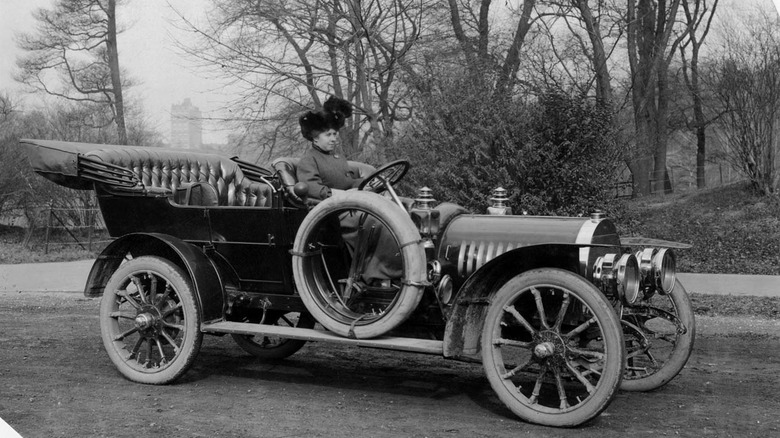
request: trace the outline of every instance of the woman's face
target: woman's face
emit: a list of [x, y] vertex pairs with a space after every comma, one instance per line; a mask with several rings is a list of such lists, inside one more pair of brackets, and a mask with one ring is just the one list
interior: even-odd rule
[[337, 143], [338, 139], [338, 131], [334, 129], [329, 129], [325, 131], [318, 134], [313, 140], [314, 145], [323, 150], [327, 152], [333, 151]]

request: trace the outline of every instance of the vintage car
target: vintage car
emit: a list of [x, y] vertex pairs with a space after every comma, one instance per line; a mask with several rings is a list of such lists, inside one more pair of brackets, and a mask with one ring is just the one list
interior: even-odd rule
[[[409, 167], [408, 161], [394, 161], [374, 171], [369, 165], [351, 163], [365, 178], [359, 190], [339, 194], [318, 203], [304, 198], [307, 186], [295, 179], [296, 159], [278, 158], [267, 168], [211, 152], [21, 139], [36, 172], [62, 186], [95, 191], [108, 232], [114, 240], [100, 253], [86, 281], [85, 295], [102, 298], [100, 312], [101, 336], [110, 359], [128, 380], [150, 384], [168, 384], [183, 375], [196, 360], [204, 334], [232, 336], [240, 348], [261, 359], [282, 359], [298, 351], [308, 340], [326, 342], [436, 355], [449, 359], [481, 363], [498, 398], [521, 419], [538, 424], [567, 427], [586, 423], [606, 409], [618, 390], [645, 391], [663, 386], [682, 370], [692, 350], [695, 333], [694, 318], [687, 292], [675, 277], [675, 243], [618, 236], [614, 223], [598, 212], [577, 218], [512, 215], [502, 189], [497, 189], [486, 214], [475, 214], [449, 202], [438, 203], [425, 187], [411, 198], [400, 197], [394, 188]], [[388, 249], [402, 273], [378, 281], [363, 275], [379, 249]], [[352, 228], [345, 230], [345, 218], [351, 218]]]

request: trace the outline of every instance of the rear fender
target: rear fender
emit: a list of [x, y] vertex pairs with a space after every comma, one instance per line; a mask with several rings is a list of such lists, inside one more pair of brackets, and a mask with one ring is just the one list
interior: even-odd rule
[[581, 275], [579, 257], [580, 245], [546, 244], [519, 248], [501, 255], [483, 266], [468, 278], [459, 291], [446, 326], [444, 338], [444, 356], [459, 359], [479, 359], [480, 349], [480, 339], [484, 321], [493, 296], [510, 279], [529, 270], [543, 267], [564, 269]]
[[223, 318], [225, 308], [225, 296], [223, 280], [216, 265], [200, 248], [169, 235], [150, 233], [135, 233], [120, 237], [107, 246], [94, 263], [89, 274], [84, 292], [86, 297], [98, 297], [102, 295], [105, 287], [110, 278], [129, 254], [134, 258], [146, 255], [152, 255], [162, 257], [176, 264], [188, 273], [194, 287], [202, 322], [207, 322]]

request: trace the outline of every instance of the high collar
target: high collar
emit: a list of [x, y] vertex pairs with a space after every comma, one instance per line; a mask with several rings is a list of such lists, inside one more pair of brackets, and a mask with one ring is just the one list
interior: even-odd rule
[[329, 155], [333, 152], [329, 151], [326, 151], [322, 149], [312, 142], [312, 147], [316, 150], [326, 155]]

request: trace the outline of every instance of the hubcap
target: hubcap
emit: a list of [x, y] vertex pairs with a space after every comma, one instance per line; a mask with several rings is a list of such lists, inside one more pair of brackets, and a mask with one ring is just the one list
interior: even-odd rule
[[534, 348], [534, 354], [539, 358], [545, 358], [551, 356], [555, 353], [555, 348], [552, 342], [542, 342], [544, 343], [537, 344]]
[[149, 313], [139, 313], [134, 320], [135, 326], [140, 330], [145, 330], [151, 328], [155, 324], [156, 320], [154, 316]]
[[562, 366], [566, 360], [565, 358], [567, 349], [564, 342], [561, 338], [559, 334], [551, 330], [539, 331], [535, 338], [535, 344], [532, 349], [533, 355], [536, 360], [544, 362], [551, 366]]

